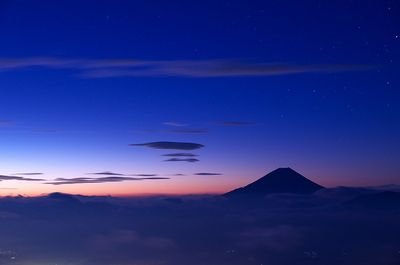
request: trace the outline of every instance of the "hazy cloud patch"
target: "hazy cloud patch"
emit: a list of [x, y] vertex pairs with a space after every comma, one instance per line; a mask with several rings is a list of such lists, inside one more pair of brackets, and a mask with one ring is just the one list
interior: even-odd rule
[[169, 121], [161, 123], [164, 125], [176, 127], [184, 127], [189, 125], [189, 124], [177, 122], [172, 121]]
[[32, 129], [33, 132], [38, 133], [57, 133], [61, 131], [62, 130], [54, 129]]
[[237, 121], [231, 120], [233, 121], [221, 121], [217, 123], [224, 126], [248, 126], [255, 125], [255, 123], [254, 122], [246, 121]]
[[130, 144], [130, 146], [142, 146], [157, 149], [164, 149], [183, 150], [193, 150], [198, 149], [204, 147], [204, 145], [196, 143], [186, 142], [175, 142], [162, 141], [158, 142], [151, 142], [139, 144]]
[[276, 250], [281, 250], [283, 251], [289, 248], [294, 248], [299, 246], [301, 242], [302, 238], [301, 230], [289, 225], [275, 225], [277, 226], [267, 228], [263, 227], [259, 228], [255, 227], [242, 232], [240, 241], [239, 245], [250, 247], [263, 247]]
[[13, 126], [15, 125], [15, 121], [11, 120], [0, 120], [0, 127], [6, 127]]

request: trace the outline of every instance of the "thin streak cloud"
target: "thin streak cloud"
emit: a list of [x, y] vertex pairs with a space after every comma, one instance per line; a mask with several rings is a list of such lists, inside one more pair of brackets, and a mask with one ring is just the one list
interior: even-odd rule
[[188, 134], [204, 134], [209, 132], [205, 129], [173, 129], [175, 130], [171, 130], [169, 131], [173, 133]]
[[106, 171], [102, 172], [88, 173], [86, 174], [93, 175], [99, 175], [114, 176], [123, 176], [126, 174], [112, 172], [110, 171]]
[[218, 173], [212, 173], [206, 172], [202, 172], [200, 173], [196, 173], [193, 175], [202, 176], [215, 176], [222, 175], [224, 174]]
[[180, 127], [184, 127], [189, 125], [189, 124], [177, 122], [171, 121], [166, 121], [168, 122], [163, 122], [162, 124], [167, 126]]
[[246, 121], [237, 121], [231, 120], [233, 121], [221, 121], [217, 123], [224, 126], [230, 126], [234, 127], [247, 126], [255, 125], [255, 123], [254, 122]]
[[199, 78], [214, 77], [266, 76], [299, 74], [312, 73], [330, 73], [354, 71], [364, 71], [373, 68], [369, 65], [359, 64], [305, 64], [283, 63], [263, 63], [224, 59], [196, 60], [156, 60], [152, 61], [148, 60], [122, 59], [78, 59], [43, 57], [32, 57], [30, 58], [0, 58], [0, 71], [12, 71], [35, 68], [42, 68], [60, 70], [64, 69], [71, 70], [76, 70], [79, 76], [86, 78], [136, 77], [160, 77], [167, 76]]
[[19, 181], [44, 181], [44, 179], [34, 178], [23, 177], [17, 176], [0, 175], [0, 181], [16, 180]]
[[83, 177], [79, 178], [58, 178], [53, 181], [44, 183], [46, 184], [53, 185], [60, 185], [81, 184], [90, 184], [107, 183], [113, 182], [134, 181], [155, 180], [166, 180], [171, 178], [163, 177], [143, 177], [139, 178], [129, 177], [122, 177], [112, 176], [110, 177], [88, 178]]
[[38, 175], [42, 175], [45, 173], [33, 172], [28, 172], [24, 173], [16, 173], [11, 175], [18, 175], [16, 176], [20, 175], [21, 177], [21, 175], [26, 176], [33, 176]]

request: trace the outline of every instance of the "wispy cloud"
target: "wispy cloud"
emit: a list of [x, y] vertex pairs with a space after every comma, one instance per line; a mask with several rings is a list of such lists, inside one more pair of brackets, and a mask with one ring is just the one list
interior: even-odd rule
[[172, 121], [169, 121], [161, 123], [164, 125], [176, 127], [184, 127], [189, 125], [189, 124], [177, 122]]
[[201, 176], [212, 176], [223, 175], [220, 173], [214, 173], [203, 172], [199, 173], [195, 173], [194, 175]]
[[146, 174], [142, 173], [138, 174], [128, 174], [118, 173], [109, 171], [105, 171], [103, 172], [87, 173], [89, 175], [95, 175], [112, 176], [128, 176], [145, 177], [152, 177], [159, 176], [156, 174]]
[[0, 120], [0, 127], [6, 127], [13, 126], [15, 125], [15, 121], [11, 120]]
[[206, 129], [173, 129], [175, 130], [171, 130], [169, 131], [173, 133], [188, 134], [204, 134], [208, 132]]
[[123, 176], [126, 174], [112, 172], [110, 171], [106, 171], [102, 172], [88, 173], [86, 174], [93, 175], [99, 175], [114, 176]]
[[38, 175], [42, 175], [45, 173], [33, 172], [27, 172], [23, 173], [15, 173], [11, 175], [17, 175], [17, 176], [19, 175], [22, 176], [20, 175], [25, 176], [31, 176]]
[[146, 177], [154, 177], [159, 175], [155, 174], [131, 174], [133, 175], [128, 175], [131, 176]]
[[147, 76], [172, 76], [198, 78], [217, 77], [230, 77], [253, 76], [266, 76], [287, 75], [311, 73], [329, 73], [355, 71], [366, 70], [371, 68], [366, 65], [350, 65], [328, 64], [313, 64], [309, 65], [305, 64], [262, 63], [254, 63], [238, 62], [227, 60], [188, 61], [183, 60], [179, 61], [174, 61], [152, 62], [147, 67], [135, 69], [125, 68], [108, 68], [89, 70], [83, 73], [83, 77], [90, 78], [130, 77]]
[[57, 129], [56, 129], [32, 129], [33, 132], [40, 133], [57, 133], [61, 131]]
[[196, 143], [186, 142], [175, 142], [162, 141], [158, 142], [152, 142], [137, 144], [130, 144], [130, 146], [142, 146], [157, 149], [163, 149], [182, 150], [193, 150], [198, 149], [204, 147], [204, 145]]
[[164, 162], [192, 162], [190, 163], [201, 161], [195, 158], [171, 158], [169, 159], [164, 160]]
[[33, 57], [29, 58], [0, 58], [0, 71], [11, 71], [34, 68], [59, 69], [77, 70], [79, 76], [86, 78], [134, 77], [165, 76], [188, 77], [204, 78], [207, 77], [227, 77], [250, 76], [265, 76], [284, 75], [314, 73], [328, 73], [354, 71], [361, 71], [371, 69], [371, 65], [355, 64], [312, 64], [249, 62], [236, 60], [222, 59], [198, 60], [152, 60], [118, 59], [79, 59], [42, 57]]
[[233, 120], [229, 121], [221, 121], [217, 123], [224, 126], [248, 126], [255, 125], [255, 123], [254, 122], [246, 121], [236, 121]]
[[155, 180], [166, 180], [170, 178], [164, 177], [142, 177], [138, 178], [132, 177], [125, 177], [111, 176], [109, 177], [87, 178], [83, 177], [77, 178], [58, 178], [53, 181], [44, 183], [46, 184], [55, 185], [59, 185], [80, 184], [88, 184], [107, 183], [113, 182], [134, 181]]
[[19, 181], [44, 181], [44, 179], [32, 178], [16, 176], [2, 175], [0, 175], [0, 181], [16, 180]]

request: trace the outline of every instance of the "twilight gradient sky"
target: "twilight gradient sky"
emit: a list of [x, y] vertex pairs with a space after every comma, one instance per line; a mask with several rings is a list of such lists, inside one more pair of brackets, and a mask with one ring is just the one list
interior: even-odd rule
[[[166, 193], [171, 194], [224, 192], [253, 180], [278, 167], [291, 167], [313, 180], [325, 186], [349, 185], [366, 186], [392, 183], [400, 184], [400, 107], [399, 103], [400, 15], [397, 1], [165, 1], [49, 1], [0, 1], [0, 195], [34, 195], [58, 191], [73, 193], [122, 195]], [[146, 146], [128, 146], [159, 141], [199, 143], [205, 146], [194, 150], [157, 149]], [[162, 154], [190, 153], [198, 156], [162, 156]], [[170, 178], [133, 180], [129, 178]], [[172, 144], [172, 148], [181, 148], [180, 144]], [[191, 161], [163, 161], [170, 159]]]

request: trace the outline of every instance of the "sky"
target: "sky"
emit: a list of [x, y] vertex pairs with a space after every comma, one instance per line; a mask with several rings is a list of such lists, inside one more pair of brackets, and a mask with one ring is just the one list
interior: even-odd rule
[[0, 195], [39, 195], [57, 191], [93, 195], [119, 195], [222, 193], [246, 184], [279, 167], [290, 167], [323, 186], [368, 186], [400, 183], [400, 108], [399, 103], [400, 5], [394, 1], [178, 1], [85, 1], [15, 1], [0, 1]]

